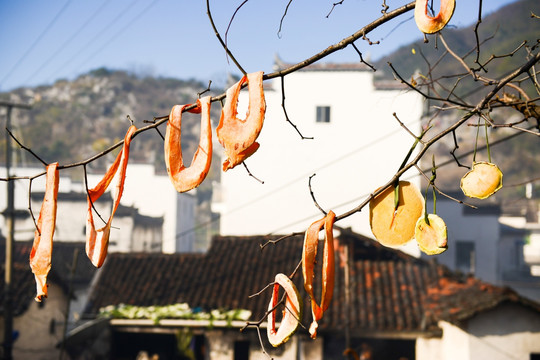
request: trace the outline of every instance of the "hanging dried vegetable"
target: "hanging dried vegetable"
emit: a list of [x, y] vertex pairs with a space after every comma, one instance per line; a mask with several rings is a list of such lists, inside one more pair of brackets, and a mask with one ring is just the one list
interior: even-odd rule
[[[220, 121], [216, 131], [219, 142], [224, 147], [227, 158], [223, 164], [223, 171], [230, 169], [241, 163], [258, 149], [259, 144], [255, 141], [259, 135], [263, 125], [266, 108], [263, 87], [263, 71], [245, 75], [226, 92], [226, 102], [222, 110]], [[249, 103], [245, 121], [237, 118], [238, 113], [237, 109], [238, 103], [238, 99], [242, 86], [247, 83], [248, 84], [249, 94]]]
[[55, 230], [57, 207], [57, 199], [59, 183], [59, 178], [58, 163], [56, 162], [46, 166], [46, 188], [44, 198], [38, 219], [33, 243], [30, 255], [30, 266], [35, 277], [37, 290], [36, 301], [41, 301], [43, 297], [47, 297], [47, 277], [51, 267], [52, 260], [53, 238]]
[[449, 21], [453, 15], [455, 7], [455, 0], [441, 0], [439, 13], [433, 17], [428, 14], [428, 0], [416, 0], [414, 16], [417, 26], [424, 34], [433, 34], [443, 29]]
[[193, 113], [201, 113], [201, 130], [199, 144], [190, 166], [186, 168], [184, 165], [181, 146], [181, 129], [182, 113], [188, 105], [176, 105], [172, 108], [167, 126], [164, 148], [166, 167], [171, 181], [178, 192], [186, 192], [200, 185], [210, 170], [212, 155], [212, 133], [210, 115], [211, 97], [208, 96], [201, 99], [197, 100], [197, 107], [189, 111]]
[[[318, 327], [318, 323], [329, 306], [333, 296], [335, 266], [334, 261], [333, 226], [335, 219], [335, 213], [330, 210], [325, 217], [312, 223], [309, 227], [305, 234], [302, 258], [302, 269], [304, 280], [304, 287], [311, 300], [313, 321], [309, 329], [312, 338], [316, 338], [316, 332]], [[320, 307], [316, 302], [313, 288], [314, 270], [314, 265], [316, 260], [319, 237], [319, 233], [324, 226], [325, 230], [322, 271], [322, 293]]]
[[[117, 157], [100, 182], [93, 188], [88, 190], [88, 205], [86, 229], [86, 252], [93, 265], [99, 268], [102, 266], [107, 254], [111, 227], [113, 218], [121, 199], [123, 192], [127, 166], [129, 157], [129, 148], [132, 136], [136, 130], [136, 126], [130, 126], [125, 136], [123, 146]], [[104, 227], [96, 230], [92, 213], [92, 206], [104, 193], [110, 184], [119, 169], [119, 172], [115, 191], [113, 191], [113, 208], [109, 218]]]

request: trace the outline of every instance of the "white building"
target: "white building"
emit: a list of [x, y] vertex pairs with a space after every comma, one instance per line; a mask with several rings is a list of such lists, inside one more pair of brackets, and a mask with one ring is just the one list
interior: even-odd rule
[[[162, 251], [168, 253], [194, 251], [195, 233], [195, 213], [196, 197], [191, 193], [178, 194], [171, 184], [167, 174], [156, 174], [152, 165], [129, 163], [121, 205], [114, 217], [109, 250], [122, 252], [135, 251]], [[87, 207], [84, 182], [74, 180], [60, 172], [59, 192], [55, 241], [85, 241], [85, 231]], [[15, 209], [20, 216], [15, 228], [15, 240], [28, 240], [33, 238], [35, 228], [28, 211], [29, 191], [29, 180], [24, 179], [15, 181]], [[32, 180], [32, 209], [34, 216], [38, 217], [45, 187], [45, 176]], [[112, 204], [110, 193], [114, 180], [108, 190], [94, 206], [105, 220], [109, 217]], [[36, 167], [32, 168], [18, 167], [10, 169], [11, 176], [33, 176], [44, 172], [44, 168]], [[93, 173], [89, 172], [88, 176], [89, 188], [95, 186], [103, 176], [103, 173]], [[0, 188], [0, 209], [5, 209], [7, 204], [7, 185]], [[0, 217], [0, 225], [5, 236], [5, 219]], [[95, 224], [99, 229], [101, 221], [98, 216], [94, 215]], [[3, 178], [5, 175], [5, 168], [0, 168]]]
[[540, 246], [534, 239], [540, 238], [534, 230], [540, 228], [537, 224], [526, 223], [525, 217], [515, 217], [501, 216], [501, 207], [495, 201], [475, 201], [469, 198], [465, 198], [461, 192], [448, 193], [455, 198], [474, 204], [477, 208], [475, 209], [441, 196], [437, 196], [437, 214], [443, 218], [447, 226], [448, 232], [448, 250], [439, 255], [429, 257], [453, 270], [461, 271], [466, 274], [470, 274], [492, 284], [511, 287], [522, 295], [536, 301], [540, 301], [540, 276], [532, 271], [531, 265], [540, 264], [538, 255]]
[[[303, 139], [286, 120], [282, 106], [281, 78], [276, 78], [264, 86], [267, 107], [264, 125], [258, 140], [261, 148], [245, 162], [251, 173], [265, 184], [249, 176], [242, 165], [222, 174], [220, 196], [215, 199], [213, 211], [220, 213], [220, 234], [243, 235], [304, 231], [310, 223], [321, 216], [311, 197], [308, 183], [310, 175], [317, 174], [311, 180], [311, 187], [318, 204], [324, 209], [340, 214], [357, 206], [372, 192], [388, 181], [397, 170], [415, 139], [402, 128], [393, 113], [415, 134], [419, 134], [423, 103], [421, 95], [407, 90], [397, 82], [376, 82], [373, 71], [362, 63], [349, 64], [315, 64], [286, 76], [284, 80], [286, 110], [290, 120], [307, 139]], [[354, 231], [371, 236], [367, 206], [363, 211], [338, 222], [341, 227], [351, 227]], [[247, 109], [247, 91], [242, 91], [238, 109]], [[417, 173], [410, 172], [404, 178]], [[415, 177], [414, 181], [419, 183], [419, 178]]]

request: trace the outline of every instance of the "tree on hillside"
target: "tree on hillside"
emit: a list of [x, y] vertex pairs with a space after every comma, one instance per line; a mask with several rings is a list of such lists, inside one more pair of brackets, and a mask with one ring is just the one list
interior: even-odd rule
[[[498, 147], [490, 146], [493, 142], [504, 142], [509, 138], [526, 138], [522, 150], [511, 148], [517, 162], [523, 159], [534, 165], [535, 161], [527, 152], [540, 137], [540, 84], [538, 80], [540, 57], [538, 31], [518, 36], [513, 43], [508, 43], [508, 35], [499, 33], [491, 27], [487, 33], [483, 25], [482, 0], [478, 0], [478, 19], [474, 26], [467, 28], [467, 44], [456, 42], [453, 30], [423, 28], [418, 32], [427, 32], [424, 42], [405, 50], [411, 54], [384, 64], [375, 65], [366, 60], [360, 48], [372, 43], [369, 38], [371, 32], [385, 24], [398, 24], [410, 17], [415, 10], [415, 1], [392, 9], [382, 0], [381, 12], [376, 20], [359, 28], [354, 34], [297, 63], [280, 70], [262, 75], [262, 80], [279, 79], [283, 82], [291, 74], [346, 49], [356, 51], [359, 61], [375, 71], [377, 67], [385, 66], [396, 82], [404, 84], [409, 91], [419, 93], [426, 100], [426, 111], [421, 133], [417, 133], [401, 122], [397, 113], [394, 118], [411, 137], [411, 152], [396, 155], [403, 161], [400, 168], [365, 199], [355, 204], [347, 211], [335, 214], [317, 204], [317, 193], [310, 188], [314, 207], [320, 210], [322, 219], [307, 232], [306, 238], [317, 236], [322, 227], [331, 228], [335, 223], [371, 206], [374, 221], [382, 222], [382, 231], [374, 230], [375, 237], [385, 245], [387, 235], [395, 238], [396, 233], [389, 234], [385, 227], [392, 226], [410, 202], [423, 204], [423, 197], [417, 198], [418, 189], [409, 190], [407, 183], [400, 181], [404, 173], [410, 170], [417, 171], [424, 178], [427, 190], [438, 196], [447, 196], [439, 185], [444, 180], [443, 167], [448, 164], [469, 170], [460, 183], [466, 196], [484, 199], [499, 190], [502, 184], [501, 172], [490, 156], [498, 151]], [[85, 169], [90, 164], [121, 147], [126, 155], [129, 142], [137, 143], [139, 133], [157, 133], [167, 141], [171, 140], [164, 133], [174, 111], [204, 113], [204, 106], [197, 101], [205, 98], [205, 92], [193, 95], [192, 104], [155, 118], [150, 122], [130, 131], [126, 138], [98, 153], [91, 154], [84, 160], [56, 166], [58, 171], [75, 168]], [[441, 232], [445, 224], [428, 214], [429, 205], [425, 213], [406, 219], [418, 241], [426, 241], [419, 246], [428, 253], [439, 253], [446, 248], [446, 237]], [[239, 164], [257, 150], [253, 136], [248, 144], [237, 151], [238, 144], [244, 141], [242, 126], [235, 124], [238, 128], [220, 140], [231, 163]], [[533, 1], [521, 1], [518, 21], [528, 28], [540, 29], [540, 5]], [[227, 44], [226, 32], [214, 25], [211, 3], [207, 0], [207, 13], [217, 38], [228, 58], [243, 75], [249, 75]], [[193, 174], [186, 174], [182, 165], [170, 163], [168, 169], [175, 185], [183, 192], [186, 179], [192, 180]], [[307, 142], [310, 134], [304, 134], [287, 115], [286, 94], [282, 93], [283, 117], [290, 125], [290, 130]], [[299, 263], [305, 275], [313, 272], [313, 253], [308, 248]], [[209, 99], [213, 106], [226, 106], [233, 93], [226, 92]], [[41, 148], [28, 148], [9, 132], [12, 140], [47, 166], [40, 156]], [[535, 179], [534, 168], [520, 168], [520, 178]], [[98, 198], [103, 189], [87, 189], [90, 204]], [[50, 136], [49, 153], [54, 154], [61, 140]], [[339, 7], [347, 7], [344, 0], [329, 5], [328, 17]], [[192, 169], [200, 169], [199, 180], [203, 179], [209, 169], [197, 163]], [[319, 306], [313, 316], [320, 318], [324, 310], [324, 302], [331, 300], [331, 295]], [[36, 221], [36, 240], [43, 235], [41, 219]], [[323, 288], [331, 294], [332, 279], [328, 278]], [[46, 171], [26, 178], [31, 184], [34, 179], [45, 175]], [[245, 0], [229, 19], [233, 23], [236, 14], [242, 11]], [[291, 291], [286, 279], [281, 278], [277, 283]], [[473, 136], [462, 136], [464, 129], [473, 129]], [[125, 160], [119, 158], [117, 166], [121, 172]], [[217, 130], [225, 133], [227, 125], [221, 123]], [[19, 179], [8, 175], [3, 181], [9, 182]], [[287, 301], [275, 299], [274, 308]], [[257, 177], [246, 168], [246, 176]], [[264, 319], [249, 325], [258, 327]], [[403, 235], [405, 242], [413, 238], [408, 235]], [[285, 8], [282, 21], [287, 19], [287, 12]], [[452, 2], [443, 0], [440, 7]], [[238, 86], [247, 87], [247, 82], [241, 82]], [[104, 219], [107, 230], [111, 223]], [[170, 142], [171, 149], [179, 143]], [[489, 47], [496, 42], [501, 47]], [[434, 149], [445, 150], [444, 155]], [[178, 160], [178, 153], [170, 159]], [[433, 232], [422, 230], [430, 227]], [[99, 266], [103, 259], [96, 259]], [[325, 270], [332, 266], [325, 263]], [[250, 78], [250, 86], [256, 82]], [[356, 167], [351, 163], [351, 172]], [[409, 61], [414, 57], [413, 66]], [[438, 13], [432, 9], [428, 13]]]

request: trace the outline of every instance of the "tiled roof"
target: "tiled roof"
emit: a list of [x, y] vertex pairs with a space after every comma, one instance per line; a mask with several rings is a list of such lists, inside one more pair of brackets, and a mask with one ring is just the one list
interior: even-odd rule
[[[512, 290], [496, 287], [472, 278], [461, 278], [440, 265], [411, 257], [398, 251], [385, 248], [374, 241], [343, 230], [340, 236], [336, 262], [336, 285], [332, 304], [320, 323], [319, 332], [341, 330], [347, 325], [357, 333], [408, 336], [415, 337], [421, 332], [438, 333], [437, 320], [460, 321], [507, 301], [521, 303], [540, 312], [540, 305], [521, 298]], [[242, 308], [253, 311], [253, 320], [259, 320], [265, 314], [271, 292], [267, 290], [258, 296], [250, 297], [272, 282], [276, 273], [292, 274], [301, 260], [303, 236], [290, 237], [261, 249], [260, 244], [277, 237], [252, 236], [248, 237], [216, 237], [207, 254], [158, 254], [152, 253], [130, 254], [110, 254], [91, 293], [87, 314], [96, 315], [101, 307], [123, 303], [142, 306], [188, 303], [191, 307], [205, 310]], [[301, 271], [293, 278], [305, 302], [304, 325], [310, 325], [310, 315], [307, 298], [302, 286]], [[346, 264], [343, 260], [345, 244], [349, 244], [349, 305], [347, 301], [345, 281]]]
[[519, 303], [536, 311], [540, 311], [540, 304], [528, 299], [520, 297], [516, 292], [506, 287], [498, 287], [481, 281], [473, 277], [468, 277], [465, 279], [456, 279], [446, 276], [440, 276], [437, 282], [432, 283], [427, 289], [427, 294], [425, 307], [426, 317], [432, 320], [443, 320], [455, 323], [465, 320], [479, 313], [492, 309], [501, 304], [506, 303]]
[[[84, 243], [55, 242], [53, 248], [53, 252], [52, 267], [48, 277], [49, 281], [58, 284], [67, 292], [70, 280], [75, 288], [88, 286], [96, 270], [85, 255]], [[32, 242], [26, 242], [15, 241], [13, 251], [12, 296], [14, 316], [18, 316], [25, 312], [28, 307], [34, 299], [36, 292], [36, 287], [34, 277], [29, 264], [29, 257], [32, 246]], [[5, 266], [5, 239], [1, 238], [0, 243], [2, 250], [0, 253], [0, 258], [2, 270], [2, 276], [0, 280], [0, 308], [3, 312], [5, 278], [4, 280]], [[74, 251], [78, 251], [77, 261], [74, 275], [72, 281], [70, 279], [73, 262]]]

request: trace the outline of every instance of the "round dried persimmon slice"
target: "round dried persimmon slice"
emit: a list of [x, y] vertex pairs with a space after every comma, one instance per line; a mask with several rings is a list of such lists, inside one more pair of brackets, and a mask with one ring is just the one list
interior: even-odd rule
[[399, 181], [399, 200], [397, 209], [395, 205], [395, 186], [390, 186], [371, 200], [369, 205], [371, 230], [376, 239], [383, 245], [391, 247], [396, 247], [404, 244], [411, 240], [414, 236], [415, 226], [418, 219], [424, 212], [424, 200], [422, 195], [414, 185], [407, 181]]
[[[267, 336], [271, 345], [275, 347], [279, 346], [287, 341], [294, 333], [298, 326], [302, 316], [302, 304], [299, 293], [296, 287], [289, 277], [279, 272], [275, 277], [275, 282], [272, 295], [268, 308], [268, 315]], [[276, 316], [278, 301], [279, 288], [280, 286], [284, 288], [286, 294], [285, 305], [283, 312], [283, 316], [278, 329], [276, 329]]]
[[472, 198], [485, 199], [492, 195], [500, 189], [502, 188], [502, 182], [503, 174], [497, 165], [487, 162], [477, 162], [473, 164], [472, 169], [463, 176], [461, 180], [460, 186], [464, 194], [465, 195]]
[[417, 26], [423, 33], [430, 34], [436, 33], [445, 27], [453, 15], [455, 7], [455, 0], [441, 0], [439, 13], [433, 17], [428, 14], [428, 0], [416, 0], [414, 16]]
[[416, 223], [415, 232], [415, 238], [421, 251], [428, 255], [437, 255], [447, 250], [447, 228], [444, 220], [435, 214], [428, 214], [429, 225], [426, 221], [425, 216], [420, 217]]

